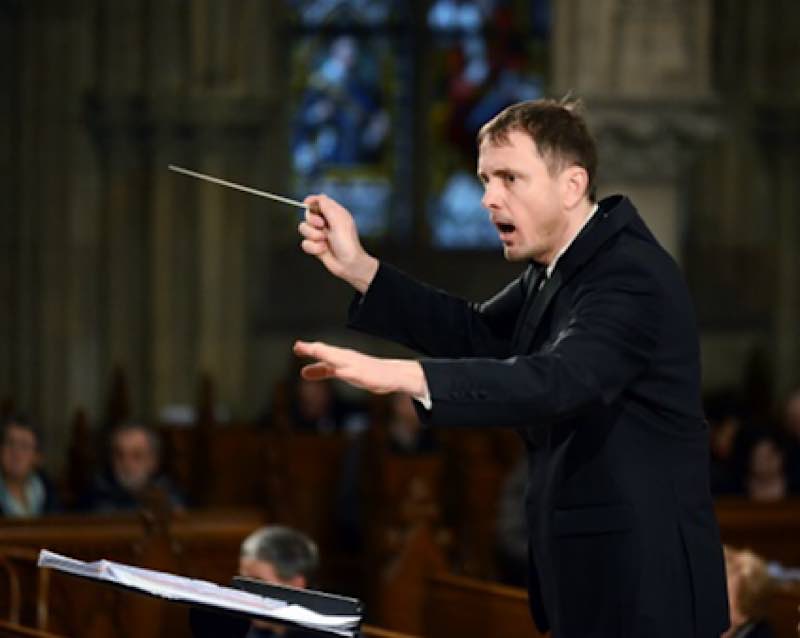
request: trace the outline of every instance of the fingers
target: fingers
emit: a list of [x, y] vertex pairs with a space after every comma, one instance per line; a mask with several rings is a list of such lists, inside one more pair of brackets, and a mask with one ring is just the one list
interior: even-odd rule
[[306, 253], [310, 255], [319, 257], [325, 254], [328, 250], [328, 246], [326, 242], [316, 242], [309, 240], [303, 240], [301, 243], [301, 249]]
[[314, 354], [315, 346], [319, 345], [318, 341], [313, 343], [297, 340], [294, 344], [293, 349], [294, 353], [299, 356], [310, 358], [317, 358]]
[[[305, 198], [304, 203], [307, 207], [306, 220], [318, 228], [329, 227], [339, 227], [352, 221], [352, 216], [347, 209], [331, 198], [323, 194], [311, 195]], [[321, 219], [322, 225], [319, 225]]]
[[305, 212], [305, 219], [308, 224], [318, 229], [322, 229], [326, 227], [326, 222], [324, 217], [319, 210], [318, 206], [313, 208], [311, 207], [307, 208]]
[[301, 376], [305, 379], [314, 381], [318, 381], [336, 377], [336, 370], [332, 367], [325, 363], [315, 363], [303, 367], [301, 370]]
[[319, 242], [327, 240], [327, 235], [325, 231], [320, 229], [309, 222], [301, 222], [298, 226], [298, 232], [306, 239], [307, 239]]
[[316, 359], [320, 361], [326, 362], [334, 366], [341, 364], [343, 359], [349, 351], [345, 349], [331, 346], [322, 342], [305, 342], [299, 340], [295, 342], [293, 349], [298, 356]]

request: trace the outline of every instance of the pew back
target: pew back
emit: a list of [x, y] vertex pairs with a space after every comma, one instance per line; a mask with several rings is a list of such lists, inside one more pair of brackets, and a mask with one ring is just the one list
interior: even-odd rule
[[[34, 550], [45, 548], [85, 560], [109, 559], [226, 584], [236, 572], [240, 543], [244, 537], [265, 521], [260, 510], [216, 510], [177, 514], [168, 521], [153, 519], [150, 515], [86, 516], [64, 515], [24, 521], [5, 522], [0, 529], [0, 543], [27, 547]], [[97, 638], [114, 635], [123, 638], [189, 638], [189, 628], [186, 607], [55, 572], [50, 572], [50, 608], [47, 629], [64, 635]], [[25, 591], [34, 591], [33, 581], [40, 572], [31, 564], [28, 575], [23, 577]]]
[[488, 636], [502, 636], [506, 638], [534, 638], [542, 636], [535, 627], [530, 616], [526, 592], [521, 589], [449, 574], [441, 573], [429, 578], [426, 584], [427, 591], [425, 611], [425, 636], [429, 638], [448, 638], [453, 635], [462, 638], [484, 638]]
[[800, 499], [791, 499], [775, 503], [756, 503], [739, 498], [720, 498], [714, 503], [723, 543], [733, 547], [750, 549], [768, 560], [777, 561], [787, 566], [800, 566]]

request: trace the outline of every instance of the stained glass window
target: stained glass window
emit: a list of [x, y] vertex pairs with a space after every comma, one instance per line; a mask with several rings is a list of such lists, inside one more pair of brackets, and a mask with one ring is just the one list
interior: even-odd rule
[[475, 137], [481, 125], [507, 106], [517, 101], [537, 98], [543, 95], [547, 57], [547, 38], [549, 31], [549, 2], [542, 0], [517, 1], [487, 0], [433, 0], [427, 15], [432, 45], [431, 107], [427, 114], [430, 145], [429, 190], [429, 223], [433, 245], [443, 248], [474, 248], [499, 246], [497, 234], [480, 202], [483, 189], [476, 177], [476, 160]]
[[551, 0], [287, 0], [292, 14], [291, 78], [292, 96], [291, 145], [294, 186], [298, 197], [311, 192], [326, 192], [354, 212], [361, 235], [401, 242], [426, 235], [436, 248], [489, 248], [500, 244], [481, 204], [482, 188], [475, 176], [476, 162], [475, 136], [480, 126], [508, 104], [541, 96], [546, 75]]
[[410, 88], [402, 76], [404, 65], [402, 46], [396, 36], [399, 11], [389, 1], [361, 0], [296, 0], [292, 3], [295, 20], [291, 63], [293, 111], [291, 125], [291, 148], [295, 190], [298, 196], [313, 192], [325, 192], [353, 212], [362, 236], [380, 237], [387, 233], [401, 201], [396, 195], [404, 178], [396, 146], [399, 127], [396, 115], [399, 102]]

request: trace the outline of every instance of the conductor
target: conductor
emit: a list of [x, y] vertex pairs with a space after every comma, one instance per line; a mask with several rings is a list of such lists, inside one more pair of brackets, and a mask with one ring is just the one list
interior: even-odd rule
[[316, 256], [331, 273], [351, 284], [358, 291], [349, 313], [349, 326], [406, 345], [423, 355], [419, 360], [382, 359], [321, 343], [296, 342], [295, 353], [312, 360], [301, 373], [309, 379], [337, 378], [376, 393], [403, 392], [416, 398], [421, 419], [435, 426], [514, 426], [525, 442], [529, 464], [526, 510], [529, 544], [529, 602], [536, 625], [556, 638], [717, 637], [729, 626], [723, 556], [708, 485], [708, 433], [701, 408], [699, 344], [690, 296], [676, 264], [651, 234], [630, 200], [620, 194], [597, 201], [595, 193], [596, 146], [575, 103], [539, 100], [513, 104], [484, 125], [478, 135], [478, 175], [485, 189], [482, 202], [498, 232], [506, 260], [526, 264], [524, 272], [486, 303], [470, 303], [418, 282], [364, 252], [351, 213], [325, 195], [308, 196], [306, 217], [299, 227], [304, 252]]

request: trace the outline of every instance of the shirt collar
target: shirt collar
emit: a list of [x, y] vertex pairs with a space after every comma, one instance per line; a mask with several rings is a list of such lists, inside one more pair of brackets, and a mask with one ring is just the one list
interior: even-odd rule
[[561, 249], [547, 267], [546, 270], [546, 278], [550, 278], [555, 268], [558, 261], [568, 249], [583, 229], [597, 212], [599, 208], [599, 204], [595, 203], [592, 209], [589, 213], [581, 226], [570, 239]]

